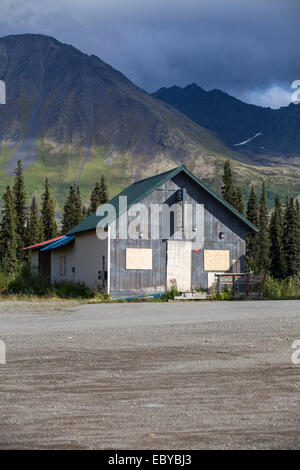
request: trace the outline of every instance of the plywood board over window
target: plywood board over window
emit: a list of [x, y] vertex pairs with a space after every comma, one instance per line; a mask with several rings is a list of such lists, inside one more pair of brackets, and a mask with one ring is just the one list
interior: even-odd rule
[[151, 270], [152, 268], [152, 249], [136, 248], [127, 248], [126, 251], [126, 269], [144, 269]]
[[230, 251], [228, 250], [204, 250], [204, 270], [207, 271], [225, 271], [229, 270], [230, 266]]

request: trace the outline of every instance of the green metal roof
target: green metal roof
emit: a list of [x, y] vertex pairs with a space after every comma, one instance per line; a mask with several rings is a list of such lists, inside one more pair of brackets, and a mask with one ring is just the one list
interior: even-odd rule
[[[223, 198], [213, 191], [184, 166], [180, 166], [171, 170], [136, 182], [129, 186], [107, 203], [114, 206], [116, 212], [116, 218], [119, 218], [123, 214], [119, 212], [119, 196], [127, 196], [127, 208], [129, 209], [131, 206], [140, 202], [155, 190], [172, 178], [182, 172], [183, 172], [193, 179], [197, 184], [236, 216], [253, 231], [258, 232], [258, 228], [228, 203]], [[96, 213], [93, 213], [68, 232], [67, 235], [73, 235], [78, 233], [95, 229], [102, 217], [96, 215]], [[115, 217], [108, 219], [108, 224], [112, 223], [115, 219]]]

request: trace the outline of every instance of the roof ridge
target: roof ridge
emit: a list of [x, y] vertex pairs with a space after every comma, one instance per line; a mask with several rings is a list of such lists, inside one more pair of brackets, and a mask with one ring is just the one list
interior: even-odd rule
[[138, 183], [142, 183], [142, 182], [150, 180], [156, 178], [156, 177], [166, 175], [168, 173], [173, 172], [173, 171], [178, 169], [182, 167], [183, 168], [182, 164], [181, 166], [175, 167], [162, 173], [159, 173], [143, 179], [141, 180], [136, 181], [131, 185], [129, 187]]
[[[113, 220], [108, 220], [108, 224], [112, 223], [116, 216], [117, 220], [122, 215], [118, 209], [117, 203], [120, 196], [125, 196], [129, 199], [127, 207], [128, 209], [133, 205], [141, 201], [161, 185], [181, 172], [183, 172], [196, 182], [200, 187], [206, 191], [216, 200], [230, 211], [252, 230], [258, 233], [258, 228], [219, 195], [211, 189], [183, 165], [181, 165], [165, 172], [138, 181], [132, 184], [111, 199], [107, 204], [111, 204], [114, 205], [116, 212]], [[66, 235], [71, 235], [82, 232], [95, 229], [100, 218], [95, 212], [70, 230]], [[152, 179], [155, 183], [151, 186]]]
[[[129, 190], [136, 185], [147, 182], [152, 179], [160, 177], [164, 178], [169, 174], [175, 175], [181, 171], [185, 167], [179, 166], [167, 171], [135, 182], [130, 185], [108, 201], [106, 204], [112, 204], [117, 201], [119, 197], [123, 195], [123, 193], [128, 193]], [[88, 230], [94, 229], [94, 226], [89, 228], [77, 230], [75, 232], [75, 229], [80, 227], [80, 225], [86, 226], [86, 222], [89, 218], [91, 220], [92, 217], [97, 217], [95, 211], [89, 216], [81, 222], [76, 226], [71, 229], [66, 235], [72, 235], [72, 234]], [[134, 204], [140, 201], [144, 197], [153, 191], [153, 188], [146, 192], [147, 194], [141, 192], [141, 195], [136, 197], [128, 206], [128, 208]], [[162, 184], [159, 180], [157, 185]], [[116, 218], [120, 217], [119, 213]]]

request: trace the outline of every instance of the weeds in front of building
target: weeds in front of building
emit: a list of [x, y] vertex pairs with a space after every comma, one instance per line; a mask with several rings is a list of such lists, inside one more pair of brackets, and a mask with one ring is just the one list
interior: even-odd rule
[[35, 274], [27, 264], [23, 264], [15, 275], [9, 277], [0, 272], [0, 295], [2, 299], [9, 298], [25, 299], [44, 298], [78, 299], [89, 299], [95, 297], [95, 292], [82, 283], [69, 281], [69, 282], [55, 283], [51, 284], [45, 279]]
[[[40, 214], [34, 198], [30, 207], [26, 207], [26, 197], [22, 165], [19, 160], [13, 189], [7, 188], [0, 216], [0, 298], [44, 298], [54, 297], [70, 299], [97, 299], [97, 301], [111, 302], [110, 296], [99, 290], [89, 288], [82, 283], [72, 281], [51, 284], [44, 279], [32, 273], [28, 265], [28, 253], [20, 251], [24, 244], [33, 244], [42, 239], [55, 237], [57, 233], [53, 202], [50, 197], [48, 180], [45, 184], [45, 192], [42, 198], [43, 206]], [[272, 299], [300, 299], [300, 259], [299, 255], [300, 227], [300, 207], [299, 200], [288, 197], [283, 205], [278, 195], [275, 200], [275, 208], [268, 221], [265, 204], [265, 188], [263, 184], [260, 209], [253, 186], [250, 194], [247, 207], [247, 217], [251, 222], [259, 225], [260, 234], [250, 234], [247, 239], [246, 259], [248, 272], [261, 272], [268, 273], [264, 287], [264, 297]], [[71, 187], [62, 224], [62, 234], [79, 221], [72, 216], [77, 214], [80, 219], [84, 217], [78, 187], [76, 195]], [[103, 181], [93, 190], [89, 212], [94, 211], [99, 204], [104, 204], [108, 198], [104, 176]], [[232, 294], [229, 289], [218, 292], [213, 288], [207, 291], [208, 300], [231, 300]], [[172, 287], [159, 297], [150, 299], [146, 297], [137, 301], [162, 301], [173, 300], [179, 293], [176, 287]], [[232, 177], [229, 161], [225, 163], [223, 182], [226, 187], [225, 174], [230, 174], [230, 184], [232, 193]], [[195, 286], [194, 292], [203, 292], [202, 286]], [[224, 200], [230, 202], [227, 194], [223, 193]], [[195, 232], [196, 236], [200, 234], [200, 230]], [[261, 265], [262, 258], [266, 265]], [[138, 299], [132, 297], [132, 302]]]
[[[18, 299], [31, 300], [44, 298], [49, 299], [54, 298], [65, 299], [90, 300], [94, 302], [108, 303], [113, 302], [124, 302], [128, 301], [135, 302], [166, 302], [173, 299], [180, 294], [174, 282], [167, 291], [156, 297], [144, 296], [135, 297], [133, 296], [129, 299], [119, 299], [113, 300], [110, 295], [103, 292], [102, 288], [96, 289], [92, 289], [79, 282], [69, 282], [55, 283], [51, 284], [40, 276], [36, 275], [25, 262], [16, 274], [9, 276], [0, 271], [0, 299], [4, 300], [13, 298]], [[300, 299], [300, 275], [296, 275], [283, 280], [274, 278], [267, 276], [264, 287], [264, 298], [276, 300], [279, 299]], [[216, 300], [229, 301], [234, 299], [233, 293], [231, 288], [227, 286], [220, 293], [213, 287], [207, 290], [200, 286], [192, 288], [194, 292], [207, 292], [207, 300]]]
[[300, 275], [296, 275], [285, 279], [275, 279], [268, 275], [265, 282], [264, 291], [264, 297], [275, 300], [279, 299], [283, 300], [284, 299], [300, 299]]

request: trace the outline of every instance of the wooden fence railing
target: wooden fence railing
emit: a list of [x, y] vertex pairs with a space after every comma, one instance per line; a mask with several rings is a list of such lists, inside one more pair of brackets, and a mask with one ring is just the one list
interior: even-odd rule
[[246, 273], [228, 273], [224, 274], [215, 274], [215, 279], [214, 286], [217, 291], [221, 292], [227, 287], [231, 288], [234, 296], [239, 293], [244, 294], [248, 296], [252, 293], [258, 293], [262, 294], [264, 289], [265, 278], [265, 274], [258, 274], [258, 275]]

